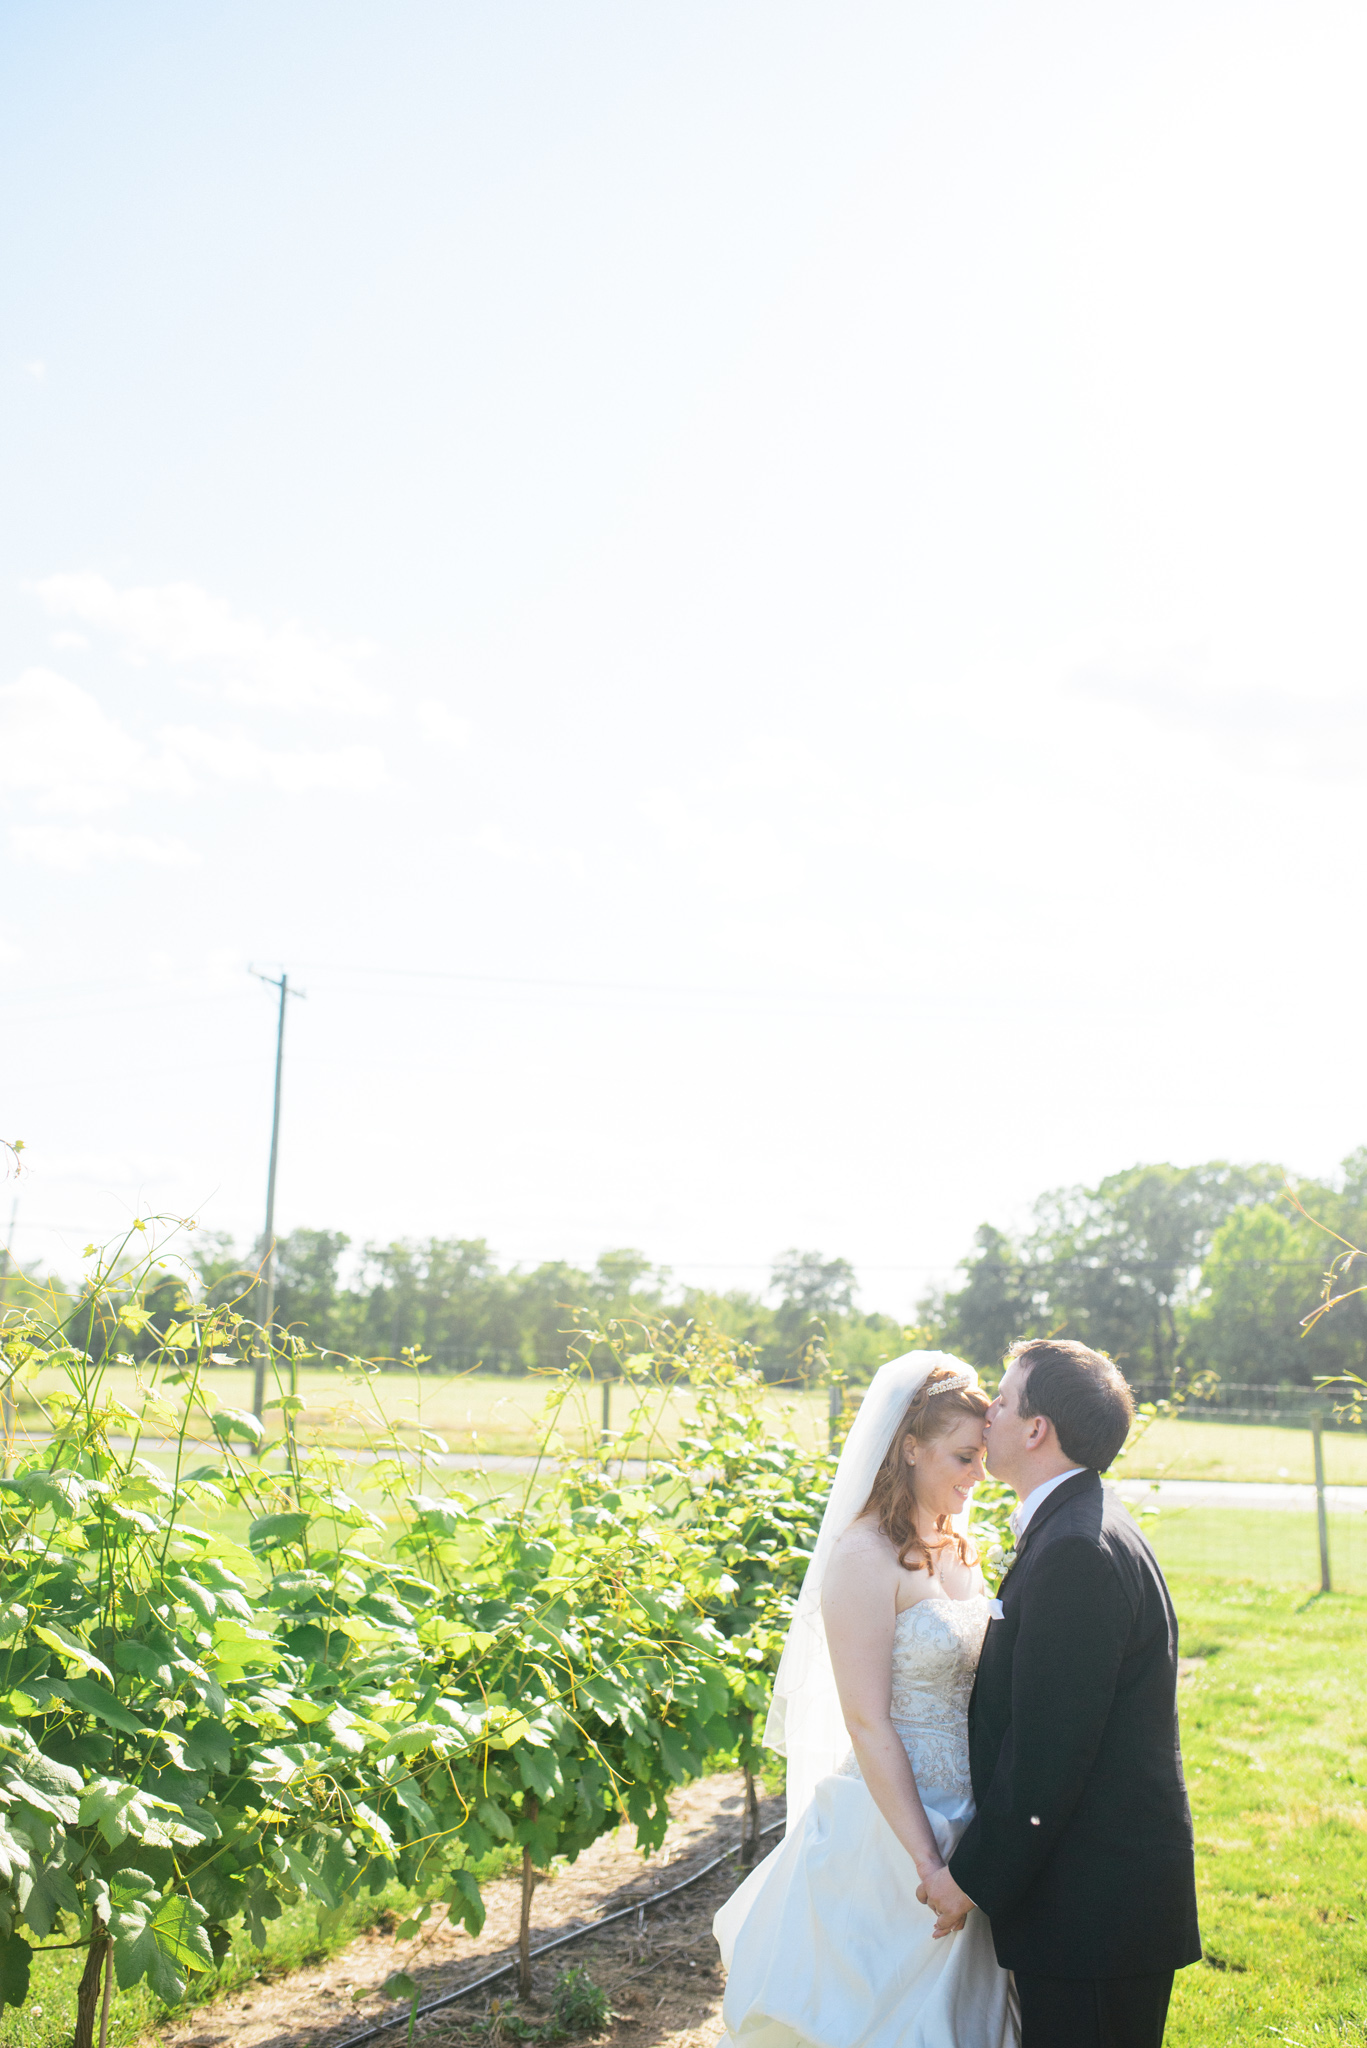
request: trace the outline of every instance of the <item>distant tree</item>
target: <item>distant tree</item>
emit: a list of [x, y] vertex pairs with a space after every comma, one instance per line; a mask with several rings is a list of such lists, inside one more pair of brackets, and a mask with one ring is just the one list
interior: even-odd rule
[[1186, 1339], [1191, 1362], [1233, 1383], [1274, 1384], [1310, 1379], [1313, 1364], [1301, 1325], [1315, 1299], [1325, 1258], [1312, 1230], [1282, 1204], [1262, 1203], [1234, 1212], [1217, 1233], [1202, 1271], [1199, 1294], [1186, 1315]]
[[1094, 1191], [1072, 1190], [1042, 1199], [1029, 1249], [1033, 1264], [1048, 1264], [1044, 1293], [1048, 1321], [1055, 1334], [1079, 1337], [1114, 1357], [1132, 1379], [1174, 1385], [1183, 1358], [1179, 1314], [1199, 1285], [1199, 1271], [1223, 1222], [1240, 1208], [1258, 1202], [1283, 1183], [1282, 1169], [1269, 1165], [1241, 1168], [1218, 1160], [1182, 1169], [1168, 1164], [1139, 1166], [1106, 1178]]
[[669, 1277], [667, 1271], [655, 1268], [643, 1252], [630, 1248], [605, 1251], [597, 1260], [592, 1279], [592, 1286], [595, 1303], [612, 1313], [621, 1314], [636, 1310], [659, 1309]]
[[574, 1329], [572, 1308], [595, 1301], [591, 1276], [564, 1261], [547, 1261], [527, 1272], [514, 1272], [509, 1278], [510, 1297], [516, 1305], [521, 1348], [519, 1353], [524, 1369], [564, 1366]]
[[[317, 1349], [350, 1350], [355, 1326], [355, 1298], [340, 1285], [338, 1263], [352, 1241], [345, 1233], [299, 1228], [277, 1240], [275, 1256], [275, 1327], [282, 1330], [297, 1329], [305, 1333]], [[265, 1245], [259, 1245], [256, 1254], [264, 1259]]]
[[521, 1329], [516, 1314], [508, 1312], [508, 1284], [485, 1240], [430, 1238], [424, 1241], [404, 1239], [385, 1245], [367, 1244], [363, 1258], [355, 1349], [365, 1356], [397, 1360], [408, 1350], [426, 1355], [437, 1369], [521, 1362]]
[[820, 1253], [793, 1249], [775, 1259], [769, 1285], [780, 1295], [780, 1312], [787, 1310], [806, 1318], [842, 1314], [852, 1311], [856, 1286], [856, 1271], [852, 1264], [843, 1258], [823, 1259]]
[[1351, 1245], [1367, 1244], [1367, 1148], [1345, 1158], [1338, 1183], [1302, 1182], [1296, 1190], [1300, 1208], [1284, 1189], [1276, 1199], [1235, 1211], [1218, 1232], [1201, 1273], [1199, 1290], [1187, 1316], [1186, 1333], [1192, 1366], [1215, 1370], [1226, 1382], [1311, 1385], [1316, 1377], [1367, 1371], [1367, 1295], [1354, 1292], [1357, 1276], [1332, 1280], [1332, 1289], [1346, 1294], [1332, 1315], [1314, 1318], [1325, 1291], [1326, 1270], [1339, 1247], [1329, 1233], [1337, 1233]]
[[975, 1234], [974, 1251], [964, 1263], [964, 1285], [938, 1298], [932, 1297], [921, 1304], [920, 1314], [934, 1331], [940, 1345], [988, 1374], [995, 1374], [1009, 1345], [1018, 1337], [1041, 1334], [1041, 1307], [1036, 1294], [1036, 1282], [1021, 1251], [1004, 1232], [985, 1222]]
[[230, 1233], [197, 1228], [188, 1246], [187, 1257], [203, 1295], [215, 1304], [238, 1300], [251, 1286], [255, 1267], [237, 1250]]
[[854, 1313], [827, 1321], [825, 1347], [832, 1364], [854, 1383], [867, 1382], [882, 1364], [909, 1351], [937, 1347], [936, 1330], [921, 1323], [906, 1326], [897, 1318], [877, 1312], [866, 1314]]
[[1272, 1165], [1239, 1167], [1217, 1160], [1185, 1169], [1169, 1164], [1140, 1165], [1108, 1177], [1093, 1188], [1077, 1186], [1048, 1192], [1035, 1203], [1032, 1229], [1019, 1244], [991, 1225], [981, 1226], [964, 1269], [964, 1285], [922, 1308], [938, 1315], [945, 1344], [990, 1372], [1016, 1337], [1046, 1334], [1079, 1339], [1111, 1355], [1131, 1379], [1171, 1387], [1184, 1364], [1184, 1330], [1190, 1306], [1199, 1298], [1202, 1267], [1226, 1218], [1265, 1199], [1283, 1183], [1282, 1170]]
[[774, 1318], [773, 1341], [762, 1361], [766, 1376], [782, 1380], [810, 1378], [831, 1321], [853, 1313], [856, 1274], [853, 1266], [844, 1258], [824, 1259], [819, 1252], [791, 1250], [776, 1259], [771, 1272], [771, 1287], [781, 1298]]

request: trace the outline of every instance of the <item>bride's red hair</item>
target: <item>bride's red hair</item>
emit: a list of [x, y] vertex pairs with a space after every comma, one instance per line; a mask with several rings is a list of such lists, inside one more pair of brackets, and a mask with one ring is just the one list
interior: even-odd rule
[[908, 1437], [923, 1445], [941, 1437], [967, 1416], [982, 1420], [990, 1406], [987, 1395], [977, 1388], [962, 1388], [938, 1394], [935, 1388], [954, 1373], [951, 1367], [935, 1367], [910, 1402], [877, 1475], [862, 1514], [875, 1514], [880, 1528], [892, 1540], [903, 1569], [934, 1571], [940, 1551], [950, 1546], [965, 1565], [972, 1566], [979, 1560], [976, 1546], [952, 1529], [948, 1515], [936, 1518], [937, 1536], [927, 1541], [917, 1532], [914, 1469], [905, 1458], [904, 1447]]

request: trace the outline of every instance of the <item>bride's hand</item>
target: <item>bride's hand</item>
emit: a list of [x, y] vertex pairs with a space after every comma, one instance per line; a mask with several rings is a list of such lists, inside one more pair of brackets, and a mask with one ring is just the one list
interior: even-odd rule
[[937, 1916], [933, 1934], [937, 1939], [959, 1930], [965, 1923], [968, 1911], [972, 1909], [973, 1901], [957, 1886], [946, 1865], [919, 1884], [917, 1891], [918, 1900], [934, 1909]]

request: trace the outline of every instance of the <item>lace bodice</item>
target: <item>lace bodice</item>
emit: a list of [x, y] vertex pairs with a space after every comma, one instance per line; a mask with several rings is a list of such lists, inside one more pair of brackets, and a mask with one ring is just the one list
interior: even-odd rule
[[[926, 1598], [900, 1613], [895, 1624], [892, 1664], [891, 1717], [906, 1750], [921, 1794], [934, 1790], [963, 1800], [971, 1797], [966, 1713], [991, 1609], [986, 1595], [957, 1601], [939, 1597]], [[840, 1769], [842, 1775], [860, 1775], [852, 1752]]]

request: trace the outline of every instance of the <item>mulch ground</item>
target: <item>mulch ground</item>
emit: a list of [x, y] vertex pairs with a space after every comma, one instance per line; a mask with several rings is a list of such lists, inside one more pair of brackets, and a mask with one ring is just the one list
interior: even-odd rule
[[[606, 1993], [617, 2017], [598, 2039], [601, 2048], [712, 2048], [720, 2034], [723, 1978], [711, 1927], [712, 1916], [743, 1877], [735, 1856], [680, 1894], [652, 1907], [649, 1901], [739, 1842], [744, 1795], [739, 1775], [727, 1774], [684, 1788], [671, 1801], [671, 1823], [661, 1848], [643, 1860], [630, 1827], [601, 1838], [572, 1865], [554, 1872], [536, 1889], [531, 1946], [632, 1904], [638, 1911], [533, 1963], [533, 1999], [519, 2005], [513, 1976], [417, 2023], [416, 2036], [431, 2048], [474, 2048], [479, 2041], [500, 2048], [506, 2040], [492, 2005], [535, 2023], [546, 2018], [557, 1973], [571, 1963], [583, 1964]], [[160, 2030], [164, 2048], [335, 2048], [380, 2020], [402, 2016], [375, 2048], [402, 2048], [407, 2039], [407, 2011], [379, 1998], [375, 1990], [392, 1971], [404, 1970], [420, 1988], [423, 2001], [444, 1995], [516, 1958], [521, 1892], [519, 1879], [504, 1879], [485, 1887], [486, 1923], [477, 1939], [444, 1924], [403, 1944], [381, 1928], [359, 1938], [330, 1960], [274, 1981], [259, 1981]], [[780, 1797], [761, 1799], [761, 1827], [783, 1818]], [[765, 1836], [761, 1854], [776, 1846], [777, 1833]]]

